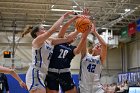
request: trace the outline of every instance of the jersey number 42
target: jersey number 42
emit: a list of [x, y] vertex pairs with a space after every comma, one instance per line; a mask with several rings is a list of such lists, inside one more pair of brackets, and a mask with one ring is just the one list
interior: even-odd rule
[[95, 64], [89, 64], [87, 67], [88, 72], [90, 72], [94, 73], [96, 66]]

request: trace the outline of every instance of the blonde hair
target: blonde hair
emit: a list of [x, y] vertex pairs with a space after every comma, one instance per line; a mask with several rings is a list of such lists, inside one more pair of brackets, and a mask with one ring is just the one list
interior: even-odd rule
[[33, 28], [33, 26], [29, 25], [27, 25], [24, 29], [23, 33], [21, 35], [22, 38], [27, 34], [31, 32]]

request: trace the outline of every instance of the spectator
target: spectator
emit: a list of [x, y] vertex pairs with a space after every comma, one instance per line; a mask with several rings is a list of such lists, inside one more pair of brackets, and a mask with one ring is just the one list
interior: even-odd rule
[[5, 93], [4, 91], [6, 90], [6, 93], [8, 93], [9, 93], [9, 88], [7, 78], [5, 74], [4, 73], [0, 73], [0, 93]]
[[128, 80], [127, 80], [125, 81], [124, 82], [124, 93], [128, 93]]

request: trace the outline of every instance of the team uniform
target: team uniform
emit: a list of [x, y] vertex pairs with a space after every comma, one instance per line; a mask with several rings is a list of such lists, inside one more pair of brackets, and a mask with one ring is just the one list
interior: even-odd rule
[[44, 80], [45, 80], [47, 74], [49, 62], [51, 61], [49, 61], [53, 51], [52, 52], [53, 48], [50, 44], [46, 43], [44, 43], [41, 48], [35, 49], [37, 48], [32, 48], [32, 61], [33, 59], [32, 63], [29, 68], [26, 75], [26, 84], [28, 88], [29, 92], [32, 88], [33, 90], [36, 89], [41, 88], [45, 88]]
[[52, 90], [59, 90], [59, 83], [63, 91], [66, 91], [74, 88], [75, 85], [71, 76], [70, 69], [70, 65], [71, 61], [75, 55], [74, 55], [73, 51], [75, 47], [76, 48], [75, 46], [70, 45], [67, 43], [62, 43], [64, 44], [59, 44], [55, 46], [54, 47], [52, 57], [51, 57], [49, 66], [47, 78], [46, 77], [47, 83], [47, 87]]
[[100, 76], [102, 69], [101, 61], [100, 60], [100, 56], [93, 56], [89, 54], [88, 54], [81, 60], [80, 71], [80, 78], [79, 83], [80, 93], [104, 93], [104, 89], [103, 91], [102, 86], [100, 83]]

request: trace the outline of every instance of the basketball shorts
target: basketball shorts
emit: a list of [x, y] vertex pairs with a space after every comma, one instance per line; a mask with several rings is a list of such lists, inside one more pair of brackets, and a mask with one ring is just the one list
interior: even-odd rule
[[75, 85], [71, 76], [71, 73], [70, 72], [58, 73], [52, 72], [48, 72], [48, 74], [46, 78], [47, 83], [47, 87], [51, 90], [55, 90], [58, 91], [59, 89], [59, 83], [63, 92], [73, 89]]
[[101, 88], [103, 87], [96, 85], [98, 86], [95, 85], [91, 86], [93, 85], [88, 86], [84, 86], [80, 85], [79, 89], [80, 87], [80, 93], [105, 93], [105, 91]]
[[29, 68], [26, 75], [26, 84], [29, 91], [31, 90], [42, 89], [40, 88], [45, 88], [45, 86], [44, 81], [46, 77], [46, 73], [42, 73], [42, 72], [35, 68], [29, 67]]

